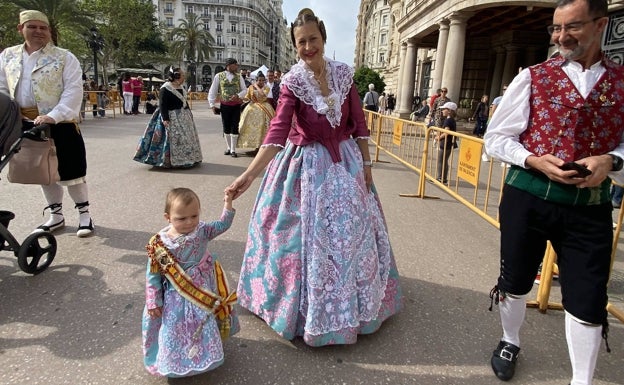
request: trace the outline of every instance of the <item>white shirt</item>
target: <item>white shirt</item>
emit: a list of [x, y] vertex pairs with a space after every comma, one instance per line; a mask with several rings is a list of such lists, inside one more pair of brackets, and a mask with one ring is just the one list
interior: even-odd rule
[[[525, 163], [527, 158], [534, 154], [527, 150], [519, 141], [519, 135], [527, 129], [530, 111], [531, 81], [530, 70], [527, 68], [517, 75], [508, 87], [500, 103], [495, 110], [484, 137], [486, 151], [488, 155], [505, 162], [527, 168]], [[590, 92], [606, 70], [600, 61], [596, 63], [586, 70], [578, 63], [573, 61], [568, 61], [561, 67], [584, 98], [588, 96]], [[618, 183], [624, 183], [624, 170], [619, 172], [612, 172], [608, 175]], [[622, 141], [611, 153], [624, 159], [624, 136]]]
[[273, 99], [273, 92], [272, 92], [274, 84], [276, 83], [272, 82], [274, 83], [269, 83], [267, 80], [267, 83], [266, 83], [269, 88], [269, 91], [267, 95], [267, 98], [269, 98]]
[[[219, 82], [220, 84], [218, 77], [220, 76], [217, 74], [213, 79], [208, 95], [208, 101], [211, 108], [214, 107], [217, 97], [220, 91]], [[238, 94], [241, 99], [246, 95], [247, 91], [245, 82], [243, 77], [239, 74], [240, 79], [239, 82], [240, 91]], [[226, 79], [231, 82], [234, 78], [235, 74], [228, 71], [222, 71], [226, 74]]]

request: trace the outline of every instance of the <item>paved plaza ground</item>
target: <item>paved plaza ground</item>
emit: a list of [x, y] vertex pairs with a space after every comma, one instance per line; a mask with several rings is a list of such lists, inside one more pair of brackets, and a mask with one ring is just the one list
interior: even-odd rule
[[[488, 363], [500, 335], [498, 312], [489, 312], [488, 295], [497, 278], [499, 238], [498, 230], [432, 185], [426, 192], [441, 199], [402, 198], [399, 193], [416, 193], [418, 175], [387, 157], [373, 168], [374, 179], [382, 201], [399, 270], [406, 308], [384, 324], [376, 334], [361, 337], [355, 345], [311, 348], [298, 339], [289, 342], [280, 338], [264, 322], [238, 307], [242, 331], [225, 343], [225, 365], [211, 372], [186, 379], [169, 380], [148, 375], [142, 364], [140, 317], [144, 304], [146, 254], [144, 247], [150, 236], [166, 225], [162, 215], [166, 191], [182, 185], [196, 190], [202, 201], [203, 219], [214, 220], [221, 214], [223, 190], [251, 162], [251, 157], [225, 157], [219, 118], [211, 114], [205, 102], [195, 102], [194, 112], [204, 155], [203, 165], [189, 170], [160, 170], [132, 161], [135, 147], [148, 119], [148, 115], [87, 118], [81, 125], [87, 148], [91, 210], [96, 226], [96, 235], [85, 239], [75, 237], [78, 215], [68, 195], [64, 200], [67, 227], [57, 234], [58, 254], [48, 270], [34, 277], [20, 272], [13, 254], [3, 251], [0, 257], [0, 384], [214, 384], [461, 384], [478, 385], [499, 384]], [[570, 376], [562, 312], [552, 310], [544, 314], [529, 308], [522, 336], [522, 351], [514, 384], [568, 384]], [[5, 170], [0, 174], [1, 208], [17, 214], [9, 228], [21, 242], [42, 219], [43, 197], [38, 187], [7, 183]], [[230, 230], [212, 242], [211, 249], [223, 263], [231, 282], [237, 281], [245, 245], [248, 220], [260, 180], [233, 204], [238, 213]], [[610, 355], [601, 347], [595, 385], [624, 384], [624, 326], [611, 316]], [[610, 294], [621, 310], [624, 296], [624, 259], [619, 249]], [[559, 291], [555, 283], [551, 299], [558, 300]]]

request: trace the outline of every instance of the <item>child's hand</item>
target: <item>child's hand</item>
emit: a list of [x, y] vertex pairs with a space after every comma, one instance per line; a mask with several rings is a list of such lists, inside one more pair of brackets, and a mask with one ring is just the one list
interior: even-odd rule
[[230, 191], [226, 191], [224, 197], [224, 207], [228, 210], [232, 210], [233, 206], [232, 203], [233, 199], [233, 195], [234, 193]]
[[158, 307], [154, 309], [148, 309], [148, 314], [152, 319], [161, 317], [162, 315], [162, 307]]

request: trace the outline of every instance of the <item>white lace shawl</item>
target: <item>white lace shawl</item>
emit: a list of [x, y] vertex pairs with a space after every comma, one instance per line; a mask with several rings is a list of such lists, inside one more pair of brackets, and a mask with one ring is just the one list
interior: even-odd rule
[[342, 115], [341, 107], [345, 100], [348, 96], [353, 82], [353, 77], [354, 73], [352, 68], [345, 64], [325, 57], [326, 67], [326, 78], [330, 93], [327, 97], [322, 96], [319, 84], [314, 78], [314, 73], [301, 59], [297, 64], [293, 65], [288, 73], [284, 75], [282, 81], [295, 96], [306, 104], [312, 106], [315, 111], [326, 116], [332, 128], [336, 128], [340, 123]]
[[183, 86], [181, 86], [182, 88], [183, 93], [182, 94], [174, 87], [173, 86], [171, 82], [167, 81], [161, 87], [161, 88], [165, 88], [168, 90], [179, 99], [181, 100], [183, 104], [182, 109], [186, 108], [187, 104], [187, 98], [186, 100], [187, 93], [187, 89]]

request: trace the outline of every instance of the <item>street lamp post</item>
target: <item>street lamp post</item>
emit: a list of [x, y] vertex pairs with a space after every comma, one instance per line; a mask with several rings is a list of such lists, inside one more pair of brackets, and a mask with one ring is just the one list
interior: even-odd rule
[[196, 70], [196, 62], [193, 60], [189, 60], [188, 68], [191, 76], [190, 77], [191, 82], [190, 82], [189, 86], [191, 86], [191, 90], [195, 92], [196, 91], [197, 91]]
[[97, 53], [103, 48], [104, 44], [104, 40], [99, 33], [96, 27], [90, 27], [90, 33], [88, 37], [87, 45], [92, 49], [93, 53], [94, 78], [96, 85], [98, 85], [98, 76], [97, 57]]

